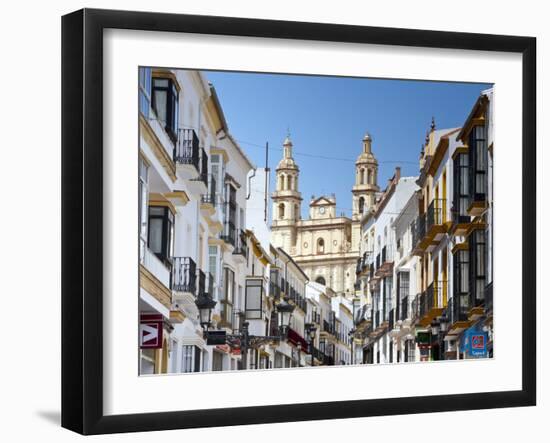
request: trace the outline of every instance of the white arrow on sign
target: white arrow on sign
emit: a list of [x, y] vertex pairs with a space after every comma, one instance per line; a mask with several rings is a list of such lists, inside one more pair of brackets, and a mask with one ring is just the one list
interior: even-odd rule
[[158, 337], [158, 327], [155, 325], [145, 324], [141, 324], [142, 330], [142, 344], [146, 344], [148, 342], [152, 341], [156, 342]]

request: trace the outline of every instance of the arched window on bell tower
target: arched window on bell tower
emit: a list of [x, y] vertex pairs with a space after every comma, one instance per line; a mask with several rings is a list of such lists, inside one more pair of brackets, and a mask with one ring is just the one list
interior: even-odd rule
[[293, 177], [292, 175], [288, 175], [288, 190], [293, 190]]
[[319, 238], [317, 242], [317, 253], [320, 254], [324, 254], [325, 250], [324, 238]]
[[279, 213], [279, 219], [284, 219], [285, 213], [285, 207], [284, 203], [280, 203], [278, 207]]
[[369, 184], [373, 184], [372, 170], [370, 169], [369, 168], [367, 175], [367, 183]]
[[360, 197], [359, 200], [359, 213], [362, 214], [363, 214], [364, 210], [364, 206], [365, 202], [364, 197]]
[[279, 190], [284, 190], [285, 181], [285, 177], [284, 174], [281, 174], [279, 177]]
[[365, 170], [362, 168], [360, 171], [360, 182], [358, 183], [362, 184], [365, 184]]
[[297, 204], [295, 204], [294, 207], [294, 217], [297, 222], [299, 219], [299, 209]]

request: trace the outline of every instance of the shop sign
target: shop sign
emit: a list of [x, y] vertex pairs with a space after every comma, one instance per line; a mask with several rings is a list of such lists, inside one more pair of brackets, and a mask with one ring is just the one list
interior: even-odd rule
[[460, 351], [466, 353], [472, 357], [479, 357], [483, 358], [487, 356], [487, 340], [488, 336], [487, 333], [478, 329], [467, 329], [462, 338], [460, 346]]
[[162, 314], [140, 314], [140, 349], [157, 349], [162, 348], [163, 336], [163, 318]]

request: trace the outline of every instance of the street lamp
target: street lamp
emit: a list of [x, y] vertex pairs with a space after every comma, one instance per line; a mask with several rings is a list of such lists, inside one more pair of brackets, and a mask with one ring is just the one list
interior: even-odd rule
[[305, 331], [307, 336], [309, 348], [311, 356], [311, 366], [314, 366], [314, 342], [316, 334], [316, 329], [317, 329], [314, 324], [315, 323], [307, 323], [303, 326], [305, 326]]
[[444, 335], [447, 331], [449, 323], [449, 321], [446, 315], [446, 313], [443, 313], [439, 320], [440, 324], [440, 332]]
[[201, 326], [206, 332], [211, 325], [211, 318], [212, 310], [215, 306], [218, 303], [210, 297], [202, 295], [200, 295], [197, 299], [195, 303], [199, 311], [199, 318]]
[[438, 336], [440, 327], [440, 323], [434, 318], [430, 324], [432, 336]]
[[287, 332], [288, 328], [290, 324], [290, 319], [294, 310], [294, 306], [288, 303], [286, 297], [282, 302], [277, 305], [276, 308], [278, 316], [278, 321], [280, 333], [281, 336], [285, 336]]

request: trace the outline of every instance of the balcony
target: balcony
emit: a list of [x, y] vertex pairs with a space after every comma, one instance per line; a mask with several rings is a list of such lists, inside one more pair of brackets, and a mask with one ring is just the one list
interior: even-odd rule
[[441, 316], [445, 307], [447, 306], [447, 281], [433, 281], [428, 287], [425, 293], [421, 295], [420, 308], [420, 320], [419, 322], [421, 326], [426, 327], [430, 324], [435, 317]]
[[310, 313], [310, 322], [315, 324], [320, 325], [321, 323], [321, 318], [320, 313], [314, 311]]
[[188, 257], [173, 257], [172, 280], [172, 290], [178, 292], [191, 294], [194, 297], [196, 293], [196, 283], [197, 271], [196, 264], [192, 258]]
[[206, 276], [205, 272], [199, 269], [198, 274], [198, 287], [197, 296], [201, 297], [205, 297], [209, 294], [206, 291]]
[[240, 230], [239, 234], [236, 239], [235, 248], [233, 252], [233, 254], [242, 258], [244, 263], [245, 259], [246, 261], [247, 253], [247, 246], [246, 235], [244, 231]]
[[419, 319], [420, 315], [420, 307], [422, 302], [423, 296], [422, 292], [418, 294], [412, 299], [411, 304], [411, 309], [410, 316], [412, 323], [416, 322]]
[[194, 178], [200, 170], [200, 156], [199, 139], [194, 129], [179, 129], [177, 139], [173, 153], [173, 160], [178, 165], [189, 166], [195, 169], [188, 168], [192, 175], [186, 178]]
[[375, 339], [379, 337], [388, 329], [389, 323], [388, 315], [386, 312], [382, 312], [379, 310], [374, 312], [373, 319], [373, 329], [369, 336]]
[[325, 332], [329, 334], [334, 336], [335, 332], [334, 324], [331, 323], [326, 320], [323, 320], [321, 333], [322, 332]]
[[401, 300], [400, 314], [399, 319], [403, 322], [409, 319], [409, 298], [410, 297], [406, 296]]
[[395, 329], [395, 311], [393, 308], [389, 311], [388, 320], [388, 330], [391, 331]]
[[444, 219], [446, 215], [446, 199], [433, 199], [428, 208], [426, 218], [426, 227], [427, 235], [430, 235], [431, 230], [438, 226], [442, 226], [446, 220]]
[[310, 346], [310, 353], [312, 357], [320, 363], [324, 363], [325, 358], [325, 354], [319, 349], [313, 346]]
[[458, 202], [454, 202], [451, 211], [452, 221], [452, 225], [450, 233], [456, 236], [464, 236], [468, 234], [471, 220], [471, 217], [467, 214], [466, 209], [463, 208], [464, 204], [464, 199], [459, 199]]
[[226, 221], [224, 225], [223, 231], [221, 236], [220, 237], [223, 241], [233, 246], [234, 248], [236, 245], [236, 229], [234, 223], [231, 221]]
[[206, 216], [210, 216], [214, 215], [216, 206], [216, 182], [215, 178], [213, 174], [208, 174], [208, 192], [201, 196], [201, 212]]
[[199, 148], [200, 156], [198, 173], [195, 177], [189, 178], [188, 185], [191, 191], [195, 194], [199, 195], [202, 201], [202, 196], [208, 193], [209, 189], [208, 186], [209, 182], [208, 163], [208, 156], [203, 148]]
[[414, 226], [411, 226], [412, 232], [412, 236], [413, 254], [418, 255], [422, 255], [426, 249], [422, 243], [426, 235], [426, 214], [421, 214], [417, 216]]
[[[375, 272], [375, 276], [381, 278], [391, 276], [393, 273], [393, 249], [392, 245], [385, 245], [382, 249], [381, 253], [377, 256], [377, 268]], [[378, 261], [379, 256], [381, 261]]]
[[425, 252], [429, 252], [440, 243], [439, 242], [444, 236], [447, 230], [446, 199], [434, 199], [429, 205], [425, 216], [420, 216], [417, 220], [417, 230], [416, 235], [413, 236], [413, 243], [415, 247], [414, 253], [419, 254]]
[[462, 294], [453, 296], [449, 299], [447, 307], [447, 314], [449, 321], [449, 327], [448, 334], [453, 335], [458, 334], [469, 327], [471, 324], [468, 317], [470, 308], [468, 294]]

